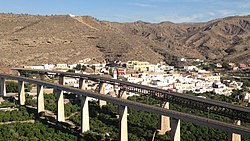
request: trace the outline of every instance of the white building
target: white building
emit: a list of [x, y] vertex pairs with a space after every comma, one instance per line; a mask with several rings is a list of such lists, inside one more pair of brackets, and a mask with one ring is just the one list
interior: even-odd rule
[[184, 70], [190, 71], [194, 70], [198, 70], [199, 69], [195, 66], [184, 66]]
[[68, 69], [68, 65], [66, 64], [56, 64], [56, 68], [59, 69]]
[[229, 87], [233, 87], [235, 89], [240, 89], [238, 90], [242, 89], [243, 83], [241, 82], [232, 81], [229, 85]]
[[174, 66], [166, 66], [166, 70], [174, 70]]
[[73, 84], [78, 84], [79, 87], [79, 79], [75, 78], [73, 78], [65, 77], [64, 80], [65, 85], [72, 86], [76, 86]]
[[44, 69], [44, 66], [30, 66], [31, 69]]
[[153, 80], [149, 83], [158, 87], [161, 87], [168, 86], [168, 83], [164, 82], [166, 81]]
[[77, 17], [75, 15], [71, 14], [68, 15], [71, 17]]
[[127, 77], [127, 81], [132, 83], [136, 83], [143, 82], [143, 78], [133, 77]]
[[187, 61], [185, 58], [181, 58], [180, 61], [185, 62]]
[[44, 64], [43, 67], [44, 65], [44, 69], [49, 70], [53, 70], [55, 65], [53, 64]]
[[220, 82], [220, 75], [213, 75], [211, 76], [205, 76], [202, 78], [206, 81], [213, 82]]
[[76, 68], [77, 64], [71, 64], [73, 65], [68, 65], [69, 69], [73, 69]]

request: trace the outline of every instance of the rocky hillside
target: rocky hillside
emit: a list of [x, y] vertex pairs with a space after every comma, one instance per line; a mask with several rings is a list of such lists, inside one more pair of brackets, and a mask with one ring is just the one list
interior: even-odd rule
[[179, 57], [192, 58], [196, 58], [219, 61], [229, 61], [246, 63], [250, 63], [250, 16], [234, 17], [229, 17], [222, 19], [213, 20], [206, 23], [178, 24], [168, 22], [164, 22], [157, 24], [152, 24], [139, 21], [132, 23], [118, 23], [114, 22], [100, 21], [92, 17], [87, 16], [81, 17], [59, 16], [40, 16], [9, 14], [0, 14], [0, 66], [38, 65], [44, 63], [73, 63], [86, 58], [92, 58], [94, 62], [102, 62], [106, 60], [115, 60], [117, 59], [125, 61], [130, 60], [143, 60], [155, 63], [163, 60], [169, 63], [176, 61]]

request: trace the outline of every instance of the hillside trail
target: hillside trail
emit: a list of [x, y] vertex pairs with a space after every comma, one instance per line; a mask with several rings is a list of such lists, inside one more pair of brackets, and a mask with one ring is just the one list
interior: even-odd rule
[[96, 28], [85, 22], [82, 18], [83, 17], [71, 17], [74, 19], [78, 21], [88, 27], [95, 30], [99, 31], [100, 30]]

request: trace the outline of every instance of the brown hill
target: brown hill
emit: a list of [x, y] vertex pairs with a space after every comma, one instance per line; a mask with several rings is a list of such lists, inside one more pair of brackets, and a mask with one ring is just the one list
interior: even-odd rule
[[179, 57], [192, 58], [197, 58], [220, 61], [229, 61], [246, 63], [250, 63], [250, 50], [249, 46], [250, 40], [250, 16], [232, 17], [214, 20], [206, 23], [178, 24], [168, 22], [164, 22], [157, 24], [151, 24], [140, 21], [132, 23], [118, 23], [114, 22], [100, 21], [92, 17], [87, 16], [81, 17], [59, 16], [39, 16], [12, 14], [0, 14], [0, 65], [5, 66], [18, 66], [26, 64], [31, 65], [38, 65], [44, 63], [73, 63], [86, 58], [92, 58], [94, 62], [102, 62], [105, 60], [115, 60], [117, 59], [125, 61], [130, 60], [143, 60], [155, 63], [164, 60], [170, 63], [176, 61]]

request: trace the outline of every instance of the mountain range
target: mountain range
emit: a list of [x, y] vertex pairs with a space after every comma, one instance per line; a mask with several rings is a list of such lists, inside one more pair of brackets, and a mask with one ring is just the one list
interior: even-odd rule
[[0, 66], [7, 66], [38, 65], [50, 63], [74, 63], [87, 58], [91, 58], [93, 62], [97, 63], [107, 61], [119, 60], [123, 61], [134, 60], [148, 61], [152, 63], [156, 63], [161, 61], [165, 61], [169, 64], [173, 64], [181, 58], [199, 58], [207, 61], [222, 62], [250, 63], [250, 16], [236, 16], [223, 18], [201, 23], [184, 23], [178, 24], [170, 22], [152, 23], [147, 23], [142, 21], [138, 21], [130, 23], [123, 23], [104, 21], [88, 16], [73, 16], [65, 15], [43, 16], [23, 14], [0, 14]]

